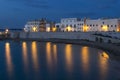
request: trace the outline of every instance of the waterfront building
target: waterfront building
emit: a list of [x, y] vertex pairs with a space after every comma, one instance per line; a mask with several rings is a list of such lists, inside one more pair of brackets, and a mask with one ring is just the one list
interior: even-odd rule
[[87, 31], [114, 31], [115, 32], [120, 31], [120, 20], [118, 19], [99, 19], [95, 20], [86, 20], [86, 26], [90, 29]]
[[46, 27], [47, 21], [45, 19], [41, 19], [40, 22], [39, 31], [42, 32], [46, 31]]
[[64, 18], [62, 19], [61, 19], [60, 23], [48, 22], [44, 19], [31, 21], [28, 21], [24, 28], [25, 32], [42, 32], [46, 31], [47, 32], [52, 32], [50, 31], [54, 32], [58, 31], [67, 32], [79, 32], [77, 31], [82, 32], [100, 32], [105, 31], [103, 32], [109, 31], [116, 32], [120, 32], [120, 19], [90, 19], [84, 18], [86, 19], [71, 18]]
[[61, 19], [60, 23], [56, 23], [55, 25], [58, 29], [59, 28], [60, 31], [66, 31], [70, 32], [70, 31], [74, 32], [79, 31], [84, 32], [88, 32], [88, 31], [90, 32], [93, 31], [91, 32], [96, 31], [100, 31], [101, 32], [102, 31], [107, 32], [105, 31], [110, 31], [119, 32], [120, 30], [120, 19], [92, 19], [94, 20], [90, 19], [88, 19], [84, 18], [86, 19], [71, 18], [65, 18]]
[[55, 23], [53, 22], [49, 22], [44, 19], [42, 19], [40, 20], [28, 21], [25, 26], [24, 29], [25, 32], [48, 32], [52, 31], [55, 32], [56, 30]]
[[[68, 32], [73, 31], [79, 31], [81, 28], [80, 24], [79, 26], [78, 24], [80, 20], [76, 18], [65, 18], [60, 20], [62, 21], [60, 23], [56, 23], [55, 25], [58, 29], [59, 28], [60, 31], [65, 31], [63, 32], [68, 31], [70, 31]], [[80, 23], [82, 23], [81, 21]]]
[[24, 31], [27, 32], [42, 32], [46, 31], [46, 27], [47, 21], [44, 19], [40, 19], [42, 20], [38, 20], [28, 21], [25, 26]]
[[39, 30], [40, 24], [40, 20], [35, 20], [33, 21], [28, 21], [25, 26], [24, 31], [27, 32], [38, 32]]

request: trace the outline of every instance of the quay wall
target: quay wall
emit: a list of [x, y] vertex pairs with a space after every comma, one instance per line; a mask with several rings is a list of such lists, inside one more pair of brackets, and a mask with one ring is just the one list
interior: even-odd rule
[[[21, 33], [11, 33], [11, 38], [16, 38], [24, 40], [45, 40], [53, 42], [56, 42], [69, 43], [84, 45], [96, 47], [104, 50], [108, 51], [116, 56], [118, 56], [119, 55], [120, 57], [120, 48], [119, 50], [120, 46], [119, 45], [115, 45], [119, 43], [120, 43], [120, 39], [118, 39], [107, 37], [97, 35], [93, 35], [96, 33], [92, 32], [85, 32], [87, 33], [81, 32], [36, 32], [38, 33], [32, 32], [28, 33], [24, 32], [19, 32]], [[102, 42], [98, 41], [101, 39], [102, 39]], [[111, 43], [108, 43], [110, 39]], [[110, 44], [112, 43], [117, 43], [115, 44]], [[96, 39], [96, 38], [98, 38], [97, 42]]]
[[[95, 32], [26, 32], [28, 33], [24, 32], [18, 32], [20, 33], [16, 32], [18, 33], [11, 33], [11, 38], [27, 39], [38, 39], [36, 40], [43, 39], [66, 39], [75, 40], [73, 39], [77, 40], [75, 39], [79, 40], [83, 40], [96, 41], [94, 42], [98, 41], [96, 42], [112, 43], [120, 43], [120, 38], [114, 38], [114, 36], [112, 37], [106, 37], [106, 33], [108, 35], [116, 34], [114, 32], [109, 34], [109, 32], [107, 33], [102, 32], [101, 34], [105, 36], [95, 35], [93, 35], [97, 33]], [[120, 33], [116, 33], [118, 37], [120, 34]]]
[[90, 35], [93, 33], [89, 33], [77, 32], [36, 32], [38, 33], [33, 32], [29, 33], [21, 32], [19, 36], [20, 38], [25, 39], [23, 38], [33, 39], [31, 38], [36, 39], [55, 39], [53, 38], [58, 39], [84, 39], [87, 40], [85, 39], [92, 41], [94, 41], [94, 38], [91, 38], [94, 36]]

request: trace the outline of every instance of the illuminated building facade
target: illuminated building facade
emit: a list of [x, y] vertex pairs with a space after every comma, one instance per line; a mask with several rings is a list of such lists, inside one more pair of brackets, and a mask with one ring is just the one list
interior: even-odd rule
[[55, 23], [53, 22], [48, 22], [44, 19], [39, 20], [29, 21], [28, 21], [25, 26], [24, 29], [25, 32], [48, 32], [52, 31], [55, 32], [57, 28], [55, 27]]
[[[60, 23], [56, 23], [55, 26], [61, 30], [59, 31], [67, 32], [80, 31], [81, 31], [82, 27], [83, 23], [84, 25], [84, 21], [80, 21], [79, 19], [75, 18], [65, 18], [60, 20], [62, 21]], [[82, 24], [82, 25], [79, 25], [79, 23]]]
[[118, 19], [99, 19], [95, 20], [86, 20], [87, 27], [90, 29], [87, 31], [105, 31], [103, 32], [110, 31], [119, 32], [120, 30], [120, 20]]
[[82, 32], [92, 32], [96, 31], [100, 32], [104, 31], [102, 32], [111, 31], [116, 32], [120, 32], [120, 19], [86, 19], [70, 18], [65, 18], [61, 19], [60, 23], [56, 23], [56, 24], [52, 22], [47, 23], [47, 21], [43, 19], [39, 20], [31, 21], [27, 22], [27, 24], [25, 26], [24, 31], [27, 32], [46, 32], [44, 31], [49, 32], [54, 32], [58, 31], [67, 32], [79, 32], [77, 31]]
[[54, 25], [59, 27], [60, 31], [66, 32], [66, 31], [70, 32], [74, 32], [79, 31], [83, 32], [98, 31], [105, 31], [103, 32], [109, 31], [120, 32], [120, 19], [97, 19], [93, 20], [89, 19], [84, 19], [70, 18], [63, 18], [65, 19], [61, 19], [61, 22], [56, 24], [57, 25]]
[[27, 32], [42, 32], [46, 31], [46, 25], [47, 23], [45, 19], [42, 19], [40, 20], [28, 21], [25, 26], [24, 31]]

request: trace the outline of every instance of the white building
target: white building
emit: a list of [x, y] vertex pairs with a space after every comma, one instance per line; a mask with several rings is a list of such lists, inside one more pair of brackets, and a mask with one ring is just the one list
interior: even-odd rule
[[77, 24], [82, 23], [84, 22], [80, 21], [82, 22], [79, 22], [79, 19], [75, 18], [64, 18], [66, 19], [61, 19], [61, 22], [60, 23], [56, 23], [55, 26], [58, 27], [59, 26], [60, 31], [79, 31], [81, 26]]
[[120, 27], [120, 20], [118, 19], [98, 19], [96, 20], [86, 20], [86, 24], [89, 29], [88, 31], [119, 31]]
[[42, 19], [40, 20], [28, 21], [25, 26], [24, 29], [25, 32], [47, 32], [54, 31], [55, 33], [56, 29], [55, 24], [54, 22], [47, 22], [46, 20]]
[[57, 26], [59, 26], [60, 31], [81, 31], [85, 32], [90, 31], [117, 31], [115, 32], [120, 31], [120, 19], [97, 19], [93, 20], [89, 19], [80, 19], [82, 20], [75, 18], [63, 18], [65, 19], [61, 19], [61, 22], [56, 24], [55, 26], [59, 27]]
[[43, 19], [39, 20], [28, 21], [25, 26], [24, 29], [25, 32], [40, 32], [38, 31], [42, 32], [46, 31], [46, 25], [47, 27], [49, 23], [45, 22], [47, 21]]
[[26, 23], [25, 28], [24, 27], [25, 32], [38, 32], [39, 30], [40, 25], [40, 21], [38, 20], [34, 21], [30, 21]]

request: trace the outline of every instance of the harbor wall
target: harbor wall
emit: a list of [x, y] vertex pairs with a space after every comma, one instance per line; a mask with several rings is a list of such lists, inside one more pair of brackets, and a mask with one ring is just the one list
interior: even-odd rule
[[[120, 45], [119, 47], [120, 40], [118, 39], [107, 37], [97, 35], [96, 36], [94, 32], [85, 32], [87, 33], [79, 32], [36, 32], [38, 33], [32, 32], [28, 33], [24, 32], [19, 32], [21, 33], [11, 33], [11, 38], [13, 38], [14, 40], [14, 38], [22, 40], [29, 40], [48, 41], [62, 43], [69, 43], [73, 44], [84, 45], [98, 48], [106, 51], [110, 53], [115, 56], [120, 56]], [[112, 44], [108, 43], [109, 39], [111, 42], [111, 43], [115, 43], [117, 44]], [[102, 40], [102, 42], [99, 41], [101, 38]], [[96, 38], [98, 38], [98, 41], [97, 40], [96, 42]]]
[[38, 33], [32, 32], [29, 33], [21, 32], [19, 36], [20, 38], [25, 39], [23, 38], [34, 39], [82, 39], [94, 41], [94, 38], [91, 38], [94, 36], [90, 34], [93, 34], [91, 33], [76, 32], [36, 32]]
[[[95, 32], [26, 32], [28, 33], [24, 32], [20, 32], [18, 33], [11, 33], [11, 38], [27, 39], [35, 39], [33, 40], [38, 39], [36, 40], [41, 39], [39, 40], [44, 39], [66, 39], [75, 40], [73, 39], [77, 40], [75, 39], [80, 40], [84, 40], [95, 41], [107, 43], [120, 43], [120, 39], [118, 38], [110, 37], [106, 37], [106, 33], [103, 33], [101, 34], [105, 36], [95, 35], [93, 35], [97, 33]], [[120, 33], [116, 33], [119, 35], [120, 35]], [[111, 32], [110, 35], [112, 34]], [[107, 34], [108, 36], [108, 33]]]

